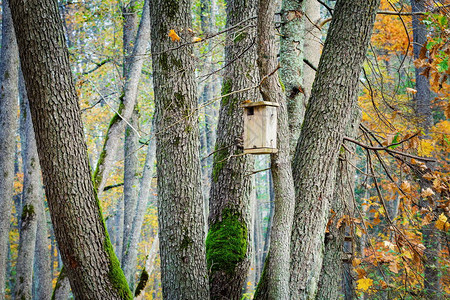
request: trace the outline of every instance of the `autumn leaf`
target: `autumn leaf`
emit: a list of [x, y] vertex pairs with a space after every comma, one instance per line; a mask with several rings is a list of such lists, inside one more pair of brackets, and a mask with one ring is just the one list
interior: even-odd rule
[[388, 267], [390, 271], [397, 274], [398, 272], [398, 266], [396, 262], [395, 261], [391, 261], [393, 262], [390, 262], [389, 267]]
[[435, 194], [431, 188], [426, 188], [428, 189], [424, 189], [421, 194], [422, 197], [425, 198], [433, 196]]
[[192, 42], [194, 43], [202, 41], [202, 39], [198, 37], [192, 37]]
[[450, 228], [450, 223], [448, 221], [447, 217], [446, 217], [443, 212], [439, 217], [435, 224], [435, 227], [439, 229], [444, 231], [448, 231]]
[[367, 291], [373, 283], [373, 280], [369, 278], [364, 278], [357, 280], [357, 289], [360, 290]]
[[180, 41], [180, 37], [178, 35], [175, 31], [176, 30], [171, 29], [170, 31], [169, 29], [169, 33], [168, 35], [172, 40], [173, 42], [178, 41]]
[[431, 156], [432, 151], [434, 150], [433, 141], [426, 139], [422, 139], [420, 142], [419, 150], [418, 152], [420, 156], [424, 156], [426, 157]]
[[417, 90], [412, 88], [407, 87], [406, 90], [407, 93], [416, 94], [417, 92]]

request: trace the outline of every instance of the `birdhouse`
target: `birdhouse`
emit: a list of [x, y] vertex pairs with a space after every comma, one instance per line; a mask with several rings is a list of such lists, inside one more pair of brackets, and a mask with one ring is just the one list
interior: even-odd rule
[[265, 101], [261, 101], [257, 102], [248, 102], [241, 105], [244, 109], [244, 154], [268, 154], [277, 152], [277, 145], [276, 141], [277, 135], [277, 111], [278, 103]]

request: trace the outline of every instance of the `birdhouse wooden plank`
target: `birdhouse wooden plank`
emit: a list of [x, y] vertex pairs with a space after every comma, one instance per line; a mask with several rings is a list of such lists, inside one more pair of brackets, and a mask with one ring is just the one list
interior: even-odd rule
[[268, 154], [277, 152], [277, 145], [276, 141], [277, 135], [277, 111], [278, 103], [265, 101], [260, 101], [256, 102], [249, 102], [241, 105], [244, 109], [244, 153], [249, 154]]

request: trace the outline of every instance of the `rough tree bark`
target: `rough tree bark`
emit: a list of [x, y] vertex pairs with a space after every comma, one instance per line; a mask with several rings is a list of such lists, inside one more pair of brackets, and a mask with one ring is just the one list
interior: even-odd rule
[[251, 156], [242, 156], [243, 114], [240, 104], [245, 100], [257, 101], [259, 96], [254, 89], [225, 96], [230, 93], [254, 86], [258, 82], [257, 71], [255, 64], [256, 54], [254, 45], [255, 33], [254, 28], [249, 26], [255, 24], [253, 20], [243, 23], [241, 22], [256, 15], [257, 9], [257, 0], [244, 1], [230, 0], [227, 4], [227, 28], [238, 25], [236, 32], [229, 33], [226, 38], [225, 55], [225, 64], [222, 88], [222, 98], [217, 129], [217, 136], [213, 161], [212, 180], [210, 194], [209, 230], [206, 245], [208, 268], [210, 276], [211, 299], [241, 299], [242, 290], [246, 282], [251, 250], [250, 237], [251, 225], [249, 211], [249, 203], [251, 191], [251, 177], [246, 175], [252, 171], [253, 161]]
[[316, 295], [319, 277], [322, 265], [324, 238], [337, 165], [337, 158], [344, 134], [350, 120], [352, 108], [355, 104], [359, 75], [369, 42], [379, 0], [362, 0], [354, 1], [338, 0], [335, 7], [334, 13], [314, 83], [293, 162], [293, 172], [296, 195], [296, 202], [291, 244], [291, 271], [290, 286], [292, 299], [314, 299]]
[[30, 1], [14, 0], [10, 4], [19, 47], [20, 59], [26, 85], [44, 183], [53, 225], [58, 245], [75, 297], [81, 299], [131, 299], [132, 296], [112, 246], [104, 224], [99, 203], [92, 183], [77, 96], [72, 76], [63, 30], [63, 26], [58, 12], [57, 1], [45, 0], [34, 0]]
[[[164, 299], [209, 299], [209, 293], [204, 244], [204, 232], [203, 201], [201, 187], [201, 176], [199, 158], [199, 136], [196, 87], [194, 70], [193, 45], [179, 45], [186, 41], [190, 41], [192, 37], [186, 29], [192, 27], [191, 0], [150, 0], [151, 26], [151, 37], [153, 72], [153, 82], [155, 98], [157, 176], [158, 180], [158, 213], [161, 267], [161, 276], [163, 295]], [[172, 29], [184, 40], [177, 42], [167, 35]]]
[[[333, 197], [330, 206], [329, 220], [328, 232], [325, 236], [325, 240], [324, 255], [317, 296], [316, 299], [327, 300], [335, 300], [340, 299], [341, 295], [344, 295], [344, 299], [349, 300], [353, 299], [355, 295], [351, 277], [352, 241], [347, 238], [352, 236], [349, 224], [343, 221], [338, 228], [338, 222], [345, 216], [354, 217], [354, 210], [353, 197], [355, 168], [351, 166], [348, 162], [354, 162], [353, 154], [356, 150], [355, 144], [349, 144], [345, 147], [350, 151], [341, 152], [338, 161]], [[357, 135], [361, 118], [361, 113], [356, 101], [355, 102], [352, 114], [351, 122], [346, 130], [346, 136], [353, 138]]]
[[[275, 197], [274, 201], [275, 206], [270, 237], [271, 242], [269, 252], [265, 262], [263, 274], [255, 294], [255, 299], [268, 299], [275, 300], [290, 299], [289, 280], [290, 245], [295, 199], [295, 195], [290, 156], [290, 132], [288, 116], [287, 102], [277, 72], [263, 80], [260, 89], [264, 101], [277, 102], [280, 106], [278, 110], [278, 117], [277, 140], [278, 153], [271, 155], [271, 165]], [[258, 62], [260, 78], [267, 76], [276, 70], [278, 63], [277, 59], [276, 34], [274, 22], [274, 17], [276, 10], [276, 2], [269, 0], [260, 0], [259, 5], [257, 29]]]
[[15, 135], [17, 126], [18, 72], [19, 60], [16, 39], [12, 22], [8, 1], [2, 1], [2, 44], [0, 57], [1, 61], [0, 66], [0, 163], [0, 251], [0, 298], [5, 298], [5, 288], [7, 264], [7, 256], [8, 250], [9, 234], [11, 215], [11, 210], [13, 199], [14, 164], [15, 144]]

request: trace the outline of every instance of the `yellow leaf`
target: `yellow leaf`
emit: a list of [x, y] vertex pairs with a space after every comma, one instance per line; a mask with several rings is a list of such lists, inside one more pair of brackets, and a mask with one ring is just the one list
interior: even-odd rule
[[433, 143], [431, 140], [427, 140], [423, 139], [420, 141], [419, 150], [418, 152], [420, 156], [426, 156], [424, 157], [430, 156], [432, 155], [430, 155], [434, 149]]
[[180, 37], [178, 35], [175, 31], [176, 30], [171, 29], [170, 31], [169, 29], [169, 33], [168, 35], [172, 40], [173, 42], [178, 41], [180, 41]]
[[247, 284], [249, 286], [253, 285], [252, 284], [251, 281], [248, 281]]
[[193, 44], [194, 43], [202, 41], [202, 39], [198, 37], [193, 37], [192, 40]]
[[373, 284], [373, 280], [369, 278], [363, 278], [358, 280], [357, 281], [357, 289], [360, 290], [367, 291], [372, 284]]
[[403, 181], [400, 186], [400, 187], [403, 191], [407, 193], [411, 192], [411, 184], [407, 181]]
[[355, 267], [357, 266], [361, 263], [361, 259], [355, 258], [352, 260], [352, 264], [354, 268]]
[[448, 231], [450, 228], [450, 223], [448, 221], [447, 217], [446, 217], [443, 212], [439, 217], [435, 224], [435, 227], [441, 230]]

